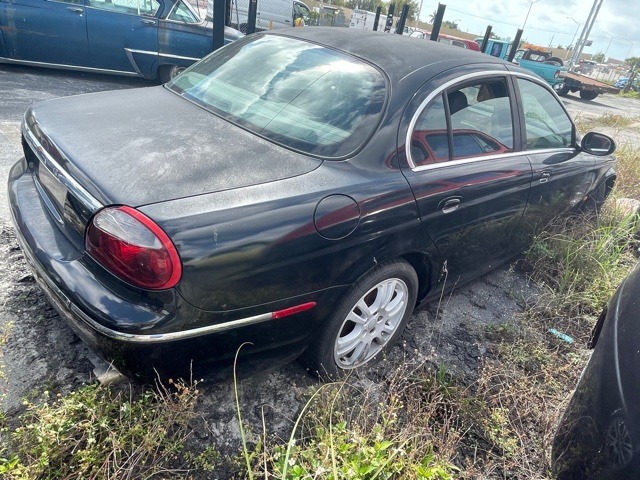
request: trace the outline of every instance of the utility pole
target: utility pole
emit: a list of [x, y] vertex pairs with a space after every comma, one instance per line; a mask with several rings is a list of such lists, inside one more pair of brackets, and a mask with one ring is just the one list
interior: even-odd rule
[[570, 69], [573, 69], [573, 65], [578, 62], [583, 49], [587, 41], [594, 23], [595, 23], [598, 14], [601, 6], [604, 0], [594, 0], [594, 3], [588, 17], [582, 32], [577, 42], [570, 60]]

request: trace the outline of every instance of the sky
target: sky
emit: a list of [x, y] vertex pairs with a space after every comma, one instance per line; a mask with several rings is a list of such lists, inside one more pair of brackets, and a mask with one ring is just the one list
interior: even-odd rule
[[[527, 19], [522, 39], [537, 45], [550, 46], [567, 45], [578, 40], [595, 0], [491, 0], [487, 1], [475, 0], [442, 0], [442, 4], [446, 5], [444, 20], [456, 22], [460, 30], [482, 36], [488, 25], [492, 25], [492, 31], [502, 38], [514, 38], [518, 28], [522, 28], [530, 8], [530, 13]], [[610, 57], [622, 60], [632, 56], [640, 57], [640, 0], [603, 0], [596, 22], [588, 38], [593, 41], [592, 47], [585, 47], [583, 52], [590, 54], [601, 52]], [[430, 15], [438, 9], [438, 3], [431, 0], [423, 0], [420, 19], [428, 23]]]

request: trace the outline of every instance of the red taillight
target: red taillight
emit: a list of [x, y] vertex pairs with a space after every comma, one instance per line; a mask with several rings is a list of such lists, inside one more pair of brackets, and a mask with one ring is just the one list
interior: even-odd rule
[[180, 281], [182, 270], [181, 261], [174, 245], [165, 232], [149, 218], [131, 207], [107, 207], [95, 215], [86, 231], [85, 240], [85, 248], [92, 257], [111, 272], [132, 285], [147, 289], [155, 290], [172, 288]]

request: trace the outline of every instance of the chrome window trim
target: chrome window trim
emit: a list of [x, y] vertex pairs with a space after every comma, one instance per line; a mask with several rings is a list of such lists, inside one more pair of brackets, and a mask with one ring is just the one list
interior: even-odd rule
[[[477, 72], [466, 74], [445, 83], [433, 91], [421, 102], [411, 120], [407, 132], [405, 142], [405, 152], [408, 164], [411, 170], [416, 172], [443, 167], [499, 158], [507, 158], [513, 156], [519, 156], [534, 153], [572, 151], [575, 149], [569, 147], [565, 147], [540, 150], [524, 150], [496, 155], [485, 155], [478, 157], [473, 157], [418, 166], [414, 162], [411, 155], [411, 137], [419, 116], [431, 101], [451, 86], [476, 78], [480, 78], [495, 75], [507, 77], [512, 76], [529, 79], [540, 85], [542, 85], [557, 98], [557, 96], [553, 90], [533, 75], [505, 70], [488, 70], [481, 72]], [[567, 112], [572, 125], [573, 122]]]
[[524, 155], [558, 153], [566, 152], [567, 153], [574, 152], [573, 148], [561, 147], [563, 148], [558, 148], [523, 151], [503, 153], [504, 154], [478, 156], [448, 161], [434, 163], [411, 168], [412, 172], [420, 172], [437, 168], [445, 168], [449, 166], [455, 166], [483, 161], [489, 161], [497, 159], [503, 159], [513, 157], [521, 157]]
[[75, 196], [85, 205], [91, 208], [93, 213], [104, 206], [82, 186], [43, 148], [33, 133], [24, 122], [22, 130], [24, 138], [31, 147], [34, 153], [48, 170]]

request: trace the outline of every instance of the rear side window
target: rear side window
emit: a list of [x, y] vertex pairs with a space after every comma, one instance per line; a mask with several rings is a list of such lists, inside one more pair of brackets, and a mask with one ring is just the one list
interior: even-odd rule
[[415, 124], [411, 139], [411, 158], [416, 167], [445, 161], [494, 155], [512, 151], [514, 143], [511, 101], [505, 79], [478, 81], [460, 88], [452, 88], [437, 97], [420, 113]]
[[354, 152], [374, 130], [381, 116], [386, 97], [386, 81], [380, 72], [372, 66], [352, 57], [318, 45], [295, 39], [270, 34], [236, 42], [203, 59], [167, 85], [172, 91], [245, 128], [282, 145], [310, 154], [326, 157], [342, 157]]
[[89, 6], [96, 8], [115, 12], [132, 14], [137, 15], [141, 15], [154, 16], [158, 10], [160, 5], [156, 0], [89, 0]]
[[524, 79], [518, 78], [518, 84], [522, 99], [526, 129], [526, 144], [527, 150], [568, 147], [572, 145], [572, 123], [569, 117], [556, 98], [544, 87], [534, 82]]

